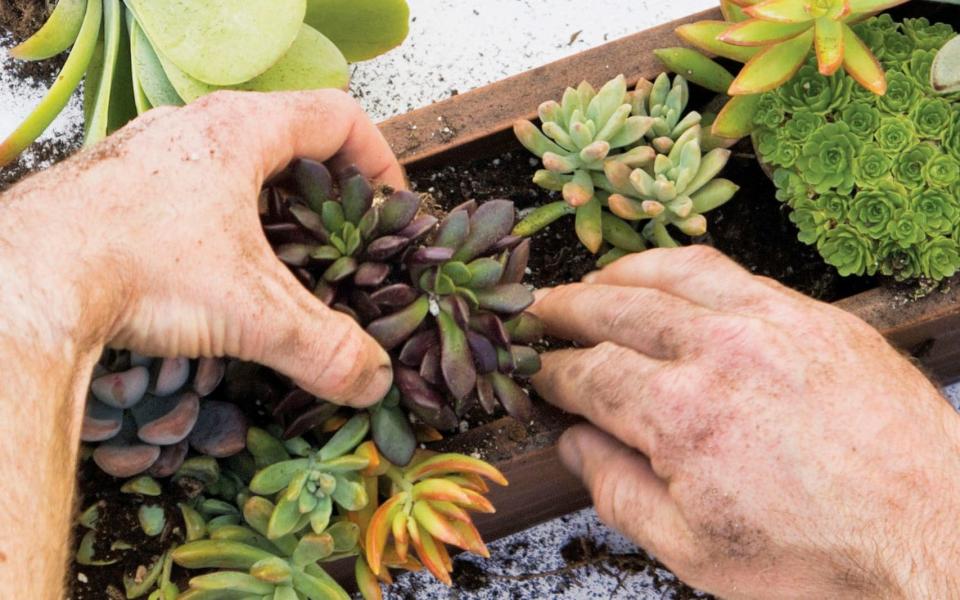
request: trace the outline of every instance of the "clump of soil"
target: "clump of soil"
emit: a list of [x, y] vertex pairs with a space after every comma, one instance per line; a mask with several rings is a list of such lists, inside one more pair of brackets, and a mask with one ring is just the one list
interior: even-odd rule
[[[81, 511], [95, 504], [99, 507], [94, 558], [99, 561], [118, 560], [113, 564], [101, 566], [86, 566], [71, 562], [68, 600], [124, 600], [123, 577], [145, 573], [168, 549], [183, 542], [184, 534], [181, 513], [176, 503], [188, 500], [201, 490], [199, 485], [191, 485], [192, 481], [185, 479], [175, 483], [168, 479], [160, 482], [164, 492], [158, 498], [122, 493], [120, 489], [123, 482], [104, 473], [90, 459], [82, 463], [78, 475], [78, 506]], [[160, 535], [149, 537], [142, 531], [136, 513], [143, 504], [160, 505], [165, 511], [166, 525]], [[74, 548], [89, 530], [77, 524], [74, 530]]]
[[49, 3], [44, 0], [4, 0], [0, 5], [0, 28], [12, 33], [16, 40], [24, 40], [43, 25], [50, 11], [54, 2]]

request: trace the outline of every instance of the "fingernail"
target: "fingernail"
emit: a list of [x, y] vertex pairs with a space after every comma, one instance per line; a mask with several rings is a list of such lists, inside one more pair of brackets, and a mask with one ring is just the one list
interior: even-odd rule
[[558, 451], [562, 464], [574, 475], [581, 478], [582, 472], [582, 459], [580, 447], [575, 435], [572, 431], [568, 430], [561, 437], [558, 443]]
[[582, 278], [582, 282], [590, 284], [595, 283], [597, 277], [600, 271], [594, 271], [589, 273]]

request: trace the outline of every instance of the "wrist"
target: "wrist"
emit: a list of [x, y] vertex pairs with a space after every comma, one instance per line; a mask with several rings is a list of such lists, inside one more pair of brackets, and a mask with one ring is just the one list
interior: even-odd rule
[[[0, 337], [10, 338], [19, 345], [25, 345], [41, 355], [65, 358], [100, 352], [112, 335], [119, 314], [123, 312], [129, 292], [120, 259], [111, 255], [109, 236], [90, 222], [98, 220], [88, 207], [84, 211], [59, 197], [64, 191], [30, 180], [23, 186], [16, 187], [0, 197], [0, 272], [5, 280], [0, 289], [0, 304], [6, 308], [0, 315]], [[73, 190], [74, 197], [96, 197]]]

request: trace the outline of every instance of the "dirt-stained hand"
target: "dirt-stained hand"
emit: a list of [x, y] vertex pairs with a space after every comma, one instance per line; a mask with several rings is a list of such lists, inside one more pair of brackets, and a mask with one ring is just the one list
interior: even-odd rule
[[577, 284], [554, 288], [541, 297], [533, 310], [546, 321], [549, 332], [580, 343], [584, 348], [551, 352], [533, 383], [545, 398], [593, 423], [572, 428], [560, 441], [561, 459], [588, 485], [601, 518], [629, 535], [691, 584], [726, 598], [960, 598], [960, 544], [956, 517], [960, 501], [960, 419], [935, 387], [872, 328], [848, 313], [752, 275], [711, 248], [697, 247], [649, 251], [623, 259]]
[[[388, 355], [348, 317], [325, 308], [277, 259], [261, 231], [257, 203], [262, 183], [296, 157], [333, 161], [334, 166], [355, 163], [364, 174], [394, 187], [404, 187], [403, 173], [384, 138], [352, 99], [342, 92], [328, 90], [277, 94], [215, 93], [182, 109], [164, 108], [150, 111], [102, 143], [12, 189], [5, 197], [7, 211], [22, 211], [24, 222], [47, 210], [51, 220], [70, 220], [69, 232], [58, 244], [83, 246], [58, 248], [56, 240], [42, 240], [50, 254], [69, 252], [83, 257], [86, 267], [76, 280], [61, 283], [74, 286], [83, 299], [75, 322], [94, 323], [96, 313], [111, 313], [102, 331], [91, 333], [108, 343], [150, 355], [229, 356], [260, 362], [287, 374], [312, 393], [335, 402], [366, 406], [380, 399], [392, 380]], [[55, 207], [47, 206], [43, 198], [56, 197]]]

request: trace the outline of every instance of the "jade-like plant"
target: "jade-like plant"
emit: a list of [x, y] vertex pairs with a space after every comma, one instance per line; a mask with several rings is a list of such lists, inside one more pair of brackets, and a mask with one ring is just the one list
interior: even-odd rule
[[887, 14], [858, 23], [854, 28], [887, 69], [888, 90], [883, 97], [861, 90], [846, 73], [823, 76], [809, 63], [781, 88], [762, 95], [753, 120], [755, 143], [761, 160], [773, 169], [778, 198], [792, 207], [791, 220], [799, 227], [799, 240], [817, 247], [824, 259], [843, 275], [880, 274], [902, 280], [918, 278], [939, 281], [960, 270], [960, 195], [960, 103], [956, 97], [939, 96], [929, 83], [933, 51], [955, 35], [951, 27], [916, 18], [896, 23]]
[[[523, 146], [542, 159], [544, 168], [536, 172], [532, 181], [545, 189], [561, 192], [564, 200], [540, 206], [523, 219], [513, 230], [514, 235], [530, 236], [567, 214], [575, 213], [577, 235], [586, 248], [595, 254], [606, 246], [606, 252], [598, 262], [604, 264], [627, 253], [644, 250], [647, 242], [660, 246], [677, 246], [665, 226], [673, 225], [688, 235], [702, 235], [706, 230], [706, 219], [701, 214], [730, 200], [737, 188], [724, 180], [713, 180], [729, 159], [729, 151], [716, 147], [704, 156], [702, 145], [717, 145], [717, 140], [703, 135], [701, 114], [688, 109], [689, 91], [686, 79], [662, 74], [653, 82], [641, 79], [631, 94], [622, 75], [605, 84], [597, 93], [586, 81], [575, 90], [568, 87], [561, 102], [549, 101], [539, 106], [540, 128], [526, 120], [516, 122], [513, 129]], [[641, 236], [628, 221], [650, 220]], [[690, 196], [702, 190], [706, 196], [696, 203]]]
[[349, 76], [348, 63], [370, 59], [400, 44], [407, 35], [409, 10], [405, 0], [199, 0], [174, 4], [156, 0], [59, 0], [46, 23], [37, 33], [10, 51], [15, 59], [42, 60], [71, 50], [60, 75], [36, 109], [0, 146], [0, 166], [10, 162], [49, 126], [84, 78], [85, 144], [94, 143], [152, 106], [181, 105], [219, 89], [266, 91], [347, 87]]
[[185, 358], [152, 359], [127, 352], [108, 351], [96, 367], [82, 424], [81, 441], [97, 445], [91, 456], [100, 469], [116, 477], [128, 477], [145, 472], [158, 477], [167, 477], [179, 469], [190, 449], [213, 457], [226, 457], [243, 450], [247, 424], [246, 417], [234, 404], [205, 398], [217, 388], [224, 376], [224, 363], [218, 359], [202, 359], [191, 361]]
[[[337, 186], [323, 164], [301, 160], [293, 169], [292, 185], [275, 187], [266, 194], [263, 217], [265, 232], [281, 258], [319, 299], [356, 319], [394, 357], [394, 388], [370, 413], [371, 434], [380, 451], [396, 464], [405, 465], [413, 455], [417, 437], [405, 411], [412, 413], [419, 423], [440, 430], [457, 429], [461, 417], [478, 404], [489, 413], [499, 404], [521, 421], [530, 419], [531, 400], [516, 380], [539, 370], [539, 355], [527, 345], [540, 339], [543, 328], [535, 317], [524, 310], [534, 302], [532, 292], [522, 283], [529, 254], [529, 241], [509, 234], [514, 225], [514, 207], [509, 201], [468, 202], [451, 210], [438, 225], [436, 217], [420, 213], [420, 197], [405, 191], [392, 192], [386, 197], [376, 197], [373, 188], [354, 168], [343, 171]], [[297, 436], [312, 429], [335, 428], [344, 422], [338, 407], [315, 399], [299, 389], [291, 389], [274, 409], [284, 422], [287, 436]]]

